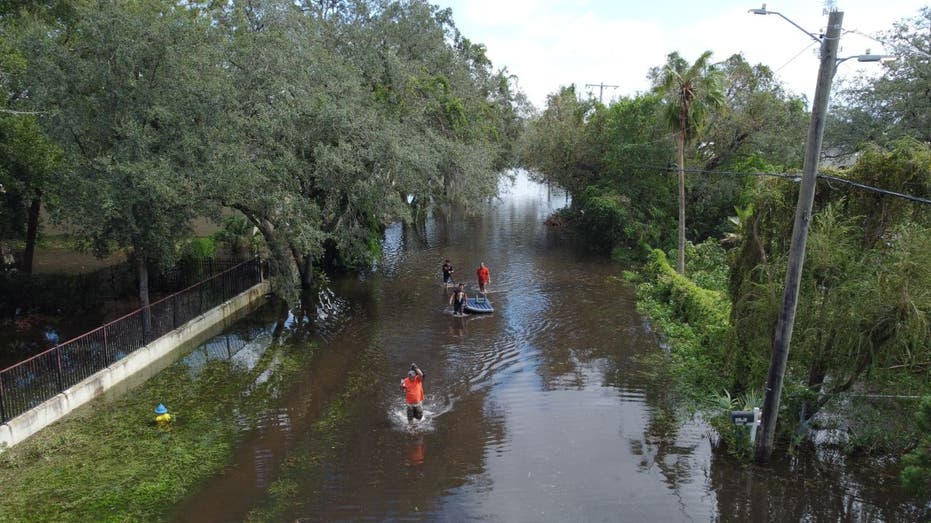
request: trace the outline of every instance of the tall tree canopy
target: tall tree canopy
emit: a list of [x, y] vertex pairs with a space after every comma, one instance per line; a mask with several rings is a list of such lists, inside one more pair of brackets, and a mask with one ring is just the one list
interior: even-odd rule
[[46, 110], [50, 117], [38, 120], [44, 131], [65, 153], [58, 173], [69, 193], [61, 202], [62, 217], [78, 227], [98, 255], [126, 247], [134, 253], [143, 283], [148, 267], [171, 263], [194, 215], [216, 216], [234, 209], [260, 230], [272, 255], [275, 280], [280, 292], [310, 280], [315, 260], [349, 267], [366, 267], [378, 253], [378, 237], [389, 221], [421, 219], [432, 204], [470, 205], [496, 192], [498, 171], [514, 164], [513, 142], [520, 131], [523, 99], [505, 70], [494, 70], [483, 46], [465, 39], [452, 24], [451, 13], [421, 0], [351, 0], [336, 2], [273, 0], [214, 2], [178, 2], [171, 0], [129, 0], [125, 2], [37, 2], [2, 21], [15, 32], [14, 50], [24, 57], [30, 107]]
[[197, 198], [191, 180], [201, 163], [208, 143], [206, 131], [216, 119], [209, 77], [220, 72], [220, 36], [203, 12], [163, 0], [135, 0], [76, 5], [74, 19], [45, 24], [40, 16], [33, 19], [21, 34], [34, 80], [28, 88], [35, 103], [51, 114], [45, 121], [49, 135], [66, 150], [68, 164], [61, 174], [69, 193], [60, 201], [68, 221], [78, 227], [95, 253], [103, 255], [120, 248], [131, 249], [140, 273], [140, 301], [148, 304], [148, 267], [174, 261], [176, 244], [189, 230], [188, 224], [195, 214]]

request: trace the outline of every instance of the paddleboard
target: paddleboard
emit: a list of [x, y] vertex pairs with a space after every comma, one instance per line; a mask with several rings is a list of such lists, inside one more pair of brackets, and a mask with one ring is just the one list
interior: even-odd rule
[[490, 313], [494, 312], [494, 308], [492, 306], [490, 301], [486, 298], [478, 297], [468, 297], [464, 306], [464, 310], [469, 312], [478, 313]]

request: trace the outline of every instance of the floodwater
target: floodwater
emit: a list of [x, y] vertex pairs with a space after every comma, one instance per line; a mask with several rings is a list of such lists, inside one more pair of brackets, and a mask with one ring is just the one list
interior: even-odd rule
[[[545, 217], [566, 204], [566, 195], [518, 176], [479, 218], [448, 217], [432, 220], [420, 231], [394, 226], [385, 233], [383, 262], [369, 275], [337, 280], [314, 318], [284, 318], [267, 308], [246, 320], [266, 328], [234, 357], [247, 366], [276, 344], [316, 350], [297, 382], [274, 396], [254, 422], [245, 424], [231, 464], [176, 510], [177, 521], [479, 521], [500, 522], [573, 521], [922, 521], [931, 517], [931, 508], [911, 502], [898, 488], [893, 468], [850, 460], [839, 452], [821, 451], [780, 458], [767, 468], [741, 464], [714, 448], [712, 432], [704, 423], [681, 412], [657, 363], [662, 350], [647, 324], [636, 313], [632, 288], [618, 279], [621, 269], [607, 260], [584, 254], [560, 233], [544, 226]], [[438, 271], [447, 256], [456, 268], [455, 276], [474, 294], [474, 269], [484, 261], [493, 275], [488, 296], [496, 310], [492, 314], [453, 318]], [[409, 426], [398, 384], [413, 361], [425, 371], [425, 419]], [[375, 379], [353, 385], [351, 376], [362, 368]], [[303, 335], [275, 336], [300, 324], [308, 326]]]

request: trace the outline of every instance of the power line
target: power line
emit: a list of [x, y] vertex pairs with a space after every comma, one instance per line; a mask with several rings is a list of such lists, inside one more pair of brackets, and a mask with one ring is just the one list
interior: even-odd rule
[[[845, 179], [820, 173], [818, 173], [817, 178], [829, 181], [848, 185], [858, 189], [885, 195], [901, 198], [921, 204], [931, 205], [931, 200], [912, 195], [875, 187]], [[762, 176], [783, 178], [798, 183], [801, 179], [801, 174], [776, 173], [754, 172], [720, 171], [705, 170], [699, 169], [684, 169], [684, 172], [695, 174], [718, 174], [744, 176]], [[675, 172], [679, 170], [675, 167], [663, 166], [664, 167], [653, 166], [661, 170], [669, 172]]]
[[865, 185], [845, 179], [818, 173], [818, 178], [845, 184], [864, 190], [881, 194], [902, 198], [919, 203], [927, 204], [931, 204], [931, 200], [915, 196], [883, 189]]
[[804, 47], [804, 48], [777, 69], [773, 71], [773, 74], [777, 73], [794, 61], [806, 51], [816, 44], [816, 42], [812, 42]]

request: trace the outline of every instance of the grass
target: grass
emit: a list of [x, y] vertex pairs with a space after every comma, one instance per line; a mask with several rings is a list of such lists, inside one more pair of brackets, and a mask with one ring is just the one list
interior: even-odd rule
[[308, 499], [298, 493], [318, 491], [322, 478], [323, 464], [328, 462], [342, 448], [344, 440], [339, 435], [345, 430], [351, 418], [351, 413], [360, 400], [367, 401], [378, 381], [377, 377], [378, 369], [383, 363], [383, 354], [375, 348], [369, 347], [358, 356], [359, 367], [348, 374], [345, 386], [340, 394], [330, 401], [319, 419], [308, 433], [302, 435], [296, 449], [290, 453], [276, 479], [269, 487], [267, 497], [247, 515], [246, 520], [250, 523], [288, 520], [288, 515], [294, 513]]
[[[242, 419], [249, 423], [269, 401], [269, 397], [295, 376], [315, 350], [290, 350], [284, 345], [270, 347], [253, 369], [245, 369], [225, 360], [212, 360], [195, 373], [182, 363], [176, 363], [135, 390], [112, 402], [99, 401], [75, 411], [72, 415], [0, 454], [0, 481], [4, 494], [0, 499], [0, 522], [69, 521], [163, 521], [169, 519], [173, 507], [226, 464], [240, 434]], [[154, 422], [154, 407], [159, 403], [166, 404], [176, 419], [169, 429], [160, 429]], [[255, 376], [271, 368], [276, 378], [259, 386], [255, 386]], [[238, 421], [232, 419], [231, 412], [236, 412]]]

